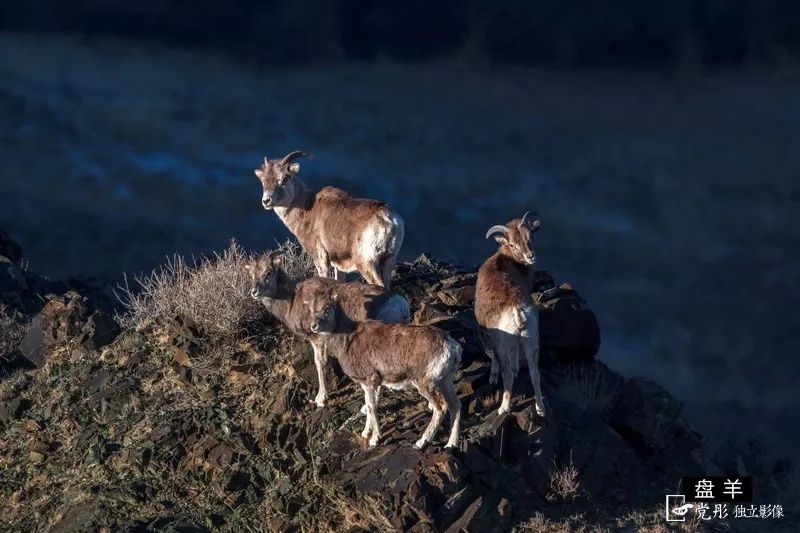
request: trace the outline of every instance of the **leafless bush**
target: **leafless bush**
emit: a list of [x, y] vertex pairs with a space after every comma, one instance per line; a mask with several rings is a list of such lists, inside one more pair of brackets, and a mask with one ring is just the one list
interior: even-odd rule
[[593, 360], [573, 363], [563, 366], [558, 373], [558, 395], [574, 404], [583, 411], [598, 414], [605, 414], [612, 406], [618, 395], [623, 383], [623, 379], [599, 361]]
[[18, 316], [7, 311], [6, 306], [0, 303], [0, 361], [7, 360], [18, 347], [20, 342], [27, 331], [28, 327], [28, 322]]
[[[119, 289], [120, 299], [127, 309], [126, 314], [117, 317], [122, 327], [134, 327], [141, 324], [162, 322], [178, 316], [188, 319], [212, 337], [222, 339], [240, 339], [248, 324], [264, 315], [263, 307], [250, 297], [250, 277], [243, 266], [253, 258], [232, 240], [230, 246], [223, 253], [203, 258], [190, 264], [181, 255], [175, 255], [164, 265], [147, 275], [135, 279], [136, 288], [130, 288], [127, 279]], [[288, 241], [278, 247], [286, 257], [286, 268], [290, 275], [298, 278], [305, 277], [313, 268], [311, 260], [298, 245]]]
[[288, 275], [291, 279], [298, 280], [307, 278], [316, 274], [316, 270], [313, 262], [311, 256], [304, 251], [300, 245], [293, 241], [288, 240], [278, 246], [277, 250], [284, 256], [284, 267]]
[[564, 501], [576, 498], [579, 495], [580, 483], [578, 478], [579, 472], [577, 468], [570, 459], [569, 464], [561, 465], [555, 465], [550, 477], [550, 491], [547, 496], [547, 500], [554, 501], [559, 500]]

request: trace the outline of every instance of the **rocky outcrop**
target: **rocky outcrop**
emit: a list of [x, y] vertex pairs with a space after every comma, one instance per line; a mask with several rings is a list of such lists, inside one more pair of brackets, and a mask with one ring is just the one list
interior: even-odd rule
[[308, 346], [268, 320], [224, 356], [220, 368], [202, 370], [203, 345], [214, 341], [181, 316], [118, 333], [95, 300], [75, 290], [50, 297], [36, 315], [21, 350], [44, 370], [18, 369], [0, 381], [0, 463], [5, 467], [0, 496], [7, 504], [0, 523], [12, 531], [33, 523], [59, 531], [111, 529], [115, 531], [245, 529], [256, 524], [269, 531], [329, 530], [494, 531], [520, 526], [542, 514], [556, 518], [580, 510], [587, 524], [610, 527], [630, 509], [653, 514], [680, 476], [704, 469], [700, 437], [680, 418], [681, 405], [654, 382], [620, 376], [594, 358], [591, 350], [582, 354], [548, 345], [549, 356], [542, 359], [542, 380], [549, 414], [545, 420], [535, 415], [527, 372], [519, 373], [512, 414], [497, 415], [499, 390], [488, 384], [489, 367], [471, 310], [475, 278], [473, 269], [424, 257], [399, 267], [395, 287], [410, 299], [415, 320], [445, 328], [466, 347], [457, 389], [464, 408], [463, 437], [459, 449], [444, 451], [442, 436], [422, 452], [411, 447], [430, 414], [415, 394], [389, 391], [381, 398], [382, 444], [370, 451], [360, 439], [362, 394], [333, 367], [329, 370], [332, 393], [327, 407], [319, 410], [311, 401], [317, 377]]

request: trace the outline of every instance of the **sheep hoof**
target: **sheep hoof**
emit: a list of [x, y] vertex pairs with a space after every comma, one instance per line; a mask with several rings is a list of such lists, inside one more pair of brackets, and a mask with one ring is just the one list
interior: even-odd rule
[[489, 384], [494, 385], [496, 385], [498, 382], [498, 374], [496, 373], [491, 373], [489, 379]]
[[503, 406], [502, 406], [498, 409], [497, 414], [500, 415], [500, 416], [508, 414], [511, 412], [510, 409]]
[[377, 446], [378, 442], [378, 439], [376, 438], [372, 438], [374, 439], [370, 439], [368, 445], [368, 449], [373, 449]]
[[545, 417], [546, 413], [543, 403], [541, 405], [537, 402], [535, 405], [536, 412], [538, 416], [543, 417]]
[[445, 449], [452, 449], [457, 447], [457, 443], [455, 442], [449, 442], [445, 445]]
[[327, 398], [322, 398], [316, 397], [318, 398], [315, 398], [314, 402], [318, 408], [322, 408], [325, 407], [326, 399]]
[[367, 408], [366, 404], [362, 406], [360, 410], [360, 414], [365, 415], [367, 415]]
[[425, 439], [421, 438], [414, 444], [414, 448], [417, 449], [423, 449], [427, 443]]

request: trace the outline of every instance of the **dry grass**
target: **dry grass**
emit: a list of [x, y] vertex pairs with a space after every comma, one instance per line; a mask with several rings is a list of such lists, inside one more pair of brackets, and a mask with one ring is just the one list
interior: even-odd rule
[[556, 520], [547, 517], [541, 513], [537, 512], [531, 518], [514, 529], [513, 531], [539, 533], [605, 533], [611, 530], [600, 526], [588, 525], [586, 519], [583, 515], [579, 514]]
[[0, 304], [0, 361], [7, 360], [15, 352], [19, 345], [28, 328], [28, 322], [16, 314], [10, 313], [3, 304]]
[[570, 464], [560, 465], [555, 465], [550, 478], [550, 491], [546, 498], [550, 501], [566, 501], [574, 499], [579, 495], [580, 485], [579, 477], [579, 471], [570, 458]]
[[[248, 324], [264, 315], [262, 307], [249, 296], [250, 278], [244, 267], [253, 257], [233, 240], [225, 252], [189, 263], [184, 257], [176, 254], [163, 265], [150, 274], [135, 278], [136, 288], [131, 288], [127, 281], [119, 288], [119, 297], [128, 311], [117, 318], [123, 327], [135, 327], [150, 323], [156, 323], [178, 316], [188, 319], [210, 336], [225, 339], [240, 339]], [[285, 263], [289, 275], [299, 279], [306, 277], [313, 269], [310, 257], [297, 245], [288, 241], [277, 247], [287, 259]]]
[[156, 323], [178, 316], [188, 319], [209, 334], [222, 337], [237, 336], [242, 330], [246, 323], [259, 317], [262, 308], [248, 295], [250, 280], [243, 266], [252, 258], [239, 245], [232, 241], [228, 249], [222, 253], [190, 263], [183, 257], [177, 254], [149, 275], [135, 278], [138, 288], [132, 290], [127, 281], [120, 288], [120, 299], [129, 311], [118, 318], [123, 327], [135, 327], [149, 323]]
[[[198, 327], [203, 337], [202, 354], [193, 359], [193, 369], [200, 374], [207, 374], [218, 369], [222, 361], [252, 337], [255, 331], [263, 333], [263, 323], [266, 313], [263, 307], [250, 297], [250, 277], [243, 266], [254, 258], [233, 240], [223, 253], [190, 262], [176, 254], [165, 264], [148, 275], [135, 278], [133, 287], [126, 281], [118, 289], [118, 297], [125, 307], [127, 312], [116, 317], [122, 328], [160, 327], [177, 317]], [[286, 258], [285, 264], [288, 274], [296, 279], [306, 278], [313, 269], [311, 259], [297, 244], [287, 241], [277, 247]]]

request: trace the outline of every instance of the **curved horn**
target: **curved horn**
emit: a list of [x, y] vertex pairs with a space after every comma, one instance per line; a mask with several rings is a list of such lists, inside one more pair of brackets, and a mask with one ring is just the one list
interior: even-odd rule
[[290, 163], [295, 159], [299, 157], [310, 157], [311, 154], [303, 151], [292, 151], [283, 158], [280, 162], [281, 165], [284, 166]]
[[500, 232], [507, 236], [508, 231], [509, 231], [507, 227], [503, 225], [495, 225], [490, 228], [487, 232], [485, 238], [487, 239], [493, 234], [497, 232]]
[[519, 225], [521, 228], [524, 224], [530, 226], [531, 222], [530, 218], [533, 218], [535, 223], [535, 218], [538, 217], [538, 213], [536, 212], [531, 213], [530, 211], [526, 211], [522, 218], [520, 223]]

